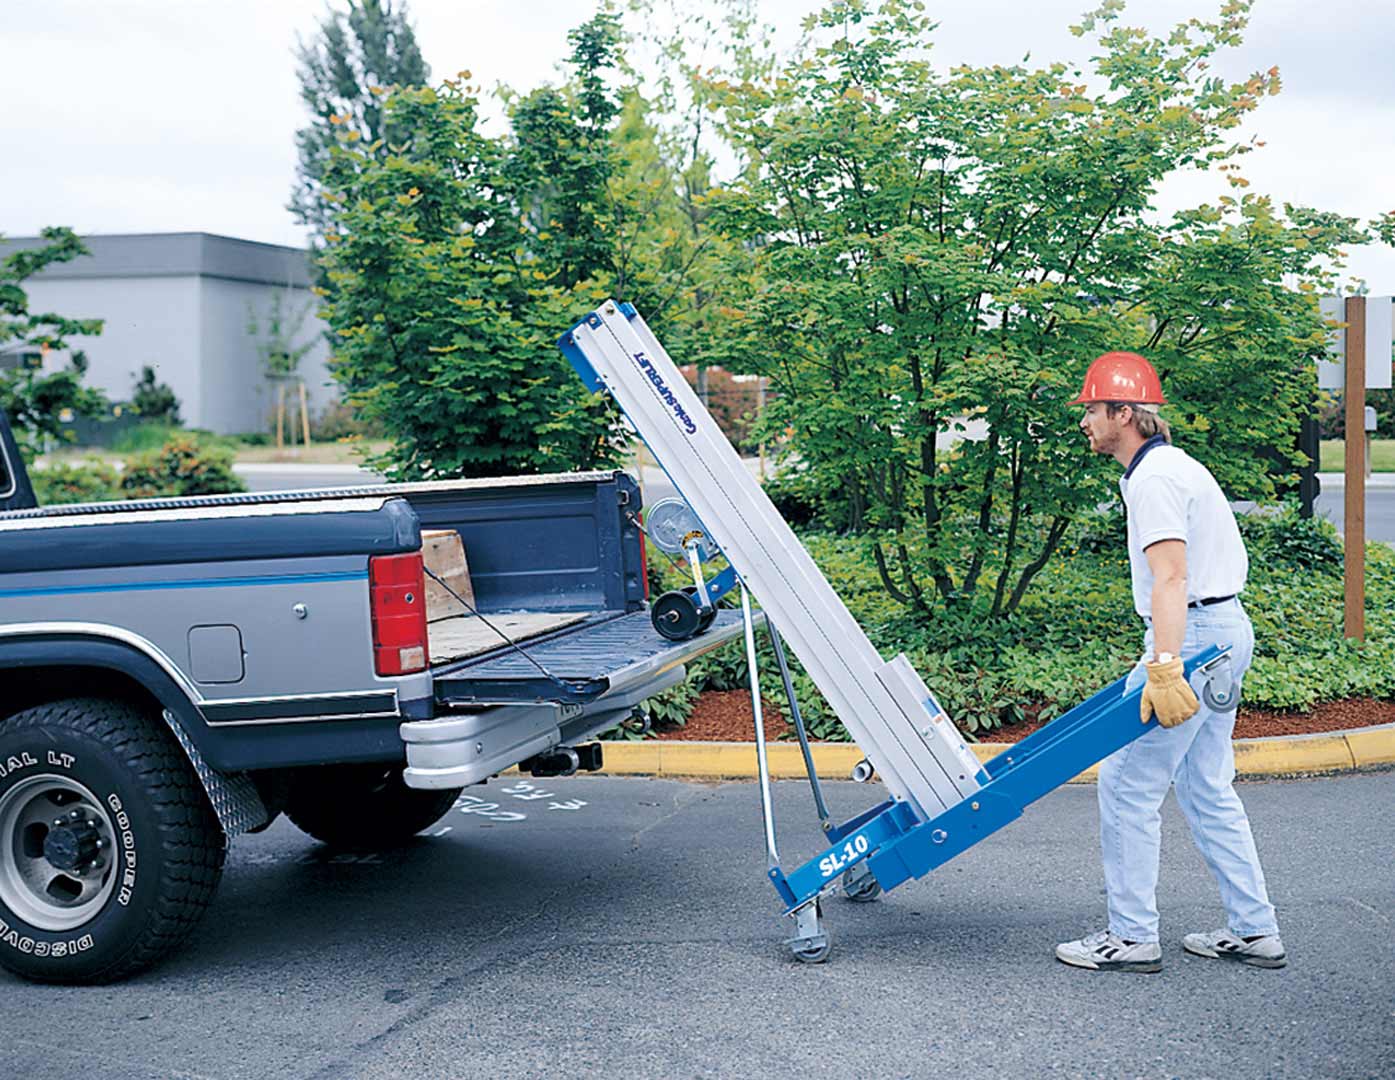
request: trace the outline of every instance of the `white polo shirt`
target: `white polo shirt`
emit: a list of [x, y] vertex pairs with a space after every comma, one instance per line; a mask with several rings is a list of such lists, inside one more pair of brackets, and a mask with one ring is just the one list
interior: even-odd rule
[[1135, 609], [1140, 616], [1150, 618], [1154, 579], [1144, 549], [1160, 540], [1177, 539], [1186, 542], [1187, 602], [1229, 596], [1241, 592], [1247, 580], [1248, 558], [1233, 512], [1220, 487], [1207, 469], [1183, 451], [1160, 441], [1143, 447], [1119, 482], [1127, 511], [1127, 535]]

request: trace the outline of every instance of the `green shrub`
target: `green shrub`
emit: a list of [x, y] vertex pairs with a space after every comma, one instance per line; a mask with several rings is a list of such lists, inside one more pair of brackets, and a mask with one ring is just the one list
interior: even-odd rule
[[[883, 593], [866, 537], [808, 533], [801, 539], [883, 657], [905, 651], [957, 725], [970, 736], [983, 736], [1032, 714], [1051, 720], [1127, 672], [1141, 654], [1144, 628], [1134, 612], [1121, 508], [1088, 515], [1064, 541], [1059, 554], [1011, 616], [990, 620], [973, 610], [935, 611], [929, 621], [917, 622]], [[1256, 657], [1244, 683], [1244, 704], [1270, 710], [1309, 710], [1318, 702], [1353, 697], [1395, 698], [1395, 551], [1380, 543], [1367, 546], [1367, 641], [1358, 644], [1343, 638], [1341, 547], [1333, 526], [1320, 519], [1301, 519], [1292, 508], [1246, 515], [1240, 522], [1250, 556], [1250, 577], [1243, 599], [1256, 628]], [[698, 690], [747, 688], [749, 679], [743, 642], [738, 638], [689, 665], [689, 683]], [[792, 654], [793, 681], [805, 722], [814, 738], [840, 742], [850, 737]], [[758, 633], [758, 659], [764, 692], [782, 697], [777, 666], [765, 633]], [[655, 589], [675, 588], [687, 583], [686, 572], [650, 555]], [[722, 566], [720, 561], [705, 568], [709, 576]]]
[[1252, 564], [1263, 563], [1267, 572], [1282, 569], [1342, 577], [1344, 563], [1343, 542], [1334, 524], [1317, 515], [1307, 519], [1301, 518], [1293, 505], [1277, 513], [1257, 512], [1240, 516], [1239, 521]]
[[800, 529], [821, 526], [827, 527], [830, 523], [826, 520], [822, 497], [814, 481], [799, 469], [789, 468], [767, 478], [763, 485], [764, 490], [786, 522], [793, 528]]
[[141, 377], [135, 384], [131, 401], [137, 412], [149, 421], [162, 423], [177, 427], [181, 423], [178, 400], [172, 389], [166, 384], [157, 382], [153, 366], [146, 365], [142, 369]]
[[30, 478], [38, 504], [42, 506], [113, 501], [120, 499], [120, 478], [114, 466], [100, 459], [91, 458], [79, 463], [59, 462], [31, 471]]
[[[671, 728], [685, 725], [697, 702], [701, 689], [698, 683], [690, 679], [680, 683], [646, 700], [643, 706], [655, 728]], [[615, 727], [603, 733], [600, 738], [606, 741], [636, 741], [644, 738], [646, 733], [637, 718], [631, 716]]]
[[385, 437], [385, 430], [382, 424], [365, 418], [359, 411], [343, 400], [335, 400], [326, 405], [311, 423], [311, 439], [316, 442], [333, 442], [352, 438], [375, 439]]
[[692, 682], [684, 681], [647, 700], [645, 707], [653, 724], [659, 727], [679, 727], [685, 725], [695, 706], [700, 691]]
[[201, 441], [191, 433], [184, 432], [171, 436], [159, 450], [142, 453], [128, 459], [121, 480], [121, 489], [126, 498], [141, 498], [233, 493], [247, 490], [233, 470], [233, 452], [224, 445], [210, 445]]

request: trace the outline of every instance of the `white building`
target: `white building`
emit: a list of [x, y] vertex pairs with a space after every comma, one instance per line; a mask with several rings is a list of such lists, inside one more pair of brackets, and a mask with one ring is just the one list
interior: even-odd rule
[[[129, 401], [142, 367], [153, 366], [158, 381], [169, 385], [178, 398], [184, 424], [221, 433], [267, 432], [276, 404], [277, 388], [265, 375], [260, 347], [265, 344], [267, 320], [277, 302], [293, 326], [305, 314], [290, 344], [311, 346], [298, 365], [297, 376], [305, 382], [313, 415], [338, 396], [326, 369], [325, 325], [314, 315], [318, 300], [310, 291], [312, 272], [306, 250], [201, 233], [96, 235], [83, 238], [90, 255], [52, 266], [23, 283], [31, 312], [51, 312], [71, 318], [101, 318], [105, 324], [100, 336], [68, 339], [69, 348], [84, 351], [89, 362], [86, 383], [102, 390], [112, 401]], [[16, 249], [43, 246], [41, 237], [0, 239], [0, 260]], [[13, 348], [0, 357], [0, 367], [24, 362]], [[48, 356], [44, 366], [62, 366], [68, 359], [62, 353]], [[248, 328], [254, 317], [262, 332], [254, 336]]]

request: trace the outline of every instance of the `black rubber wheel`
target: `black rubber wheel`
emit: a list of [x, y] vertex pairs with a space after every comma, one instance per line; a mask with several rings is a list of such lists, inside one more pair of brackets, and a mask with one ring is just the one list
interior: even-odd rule
[[302, 770], [293, 777], [285, 813], [304, 832], [327, 845], [344, 850], [373, 851], [400, 846], [447, 814], [463, 789], [419, 790], [406, 787], [401, 766], [371, 764], [329, 766]]
[[668, 591], [653, 602], [651, 609], [651, 621], [656, 631], [667, 639], [677, 641], [688, 640], [701, 630], [701, 614], [694, 597], [683, 591]]
[[[696, 634], [702, 633], [711, 627], [717, 616], [718, 609], [714, 603], [705, 609], [699, 609], [699, 619]], [[697, 586], [686, 586], [682, 591], [691, 598], [696, 598]]]
[[189, 762], [161, 718], [133, 704], [97, 698], [73, 698], [33, 707], [0, 721], [0, 965], [26, 978], [51, 983], [103, 983], [120, 979], [151, 966], [183, 942], [208, 907], [219, 881], [226, 851], [226, 838]]

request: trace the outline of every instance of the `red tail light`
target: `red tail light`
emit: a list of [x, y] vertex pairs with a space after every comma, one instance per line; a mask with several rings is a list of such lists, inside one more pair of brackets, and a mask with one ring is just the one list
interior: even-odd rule
[[423, 563], [420, 552], [371, 557], [369, 564], [370, 601], [376, 673], [381, 676], [403, 675], [426, 670], [429, 654]]
[[641, 571], [645, 600], [649, 600], [650, 592], [650, 585], [647, 572], [647, 558], [646, 535], [643, 529], [643, 510], [636, 515], [639, 526], [639, 537], [641, 552]]

